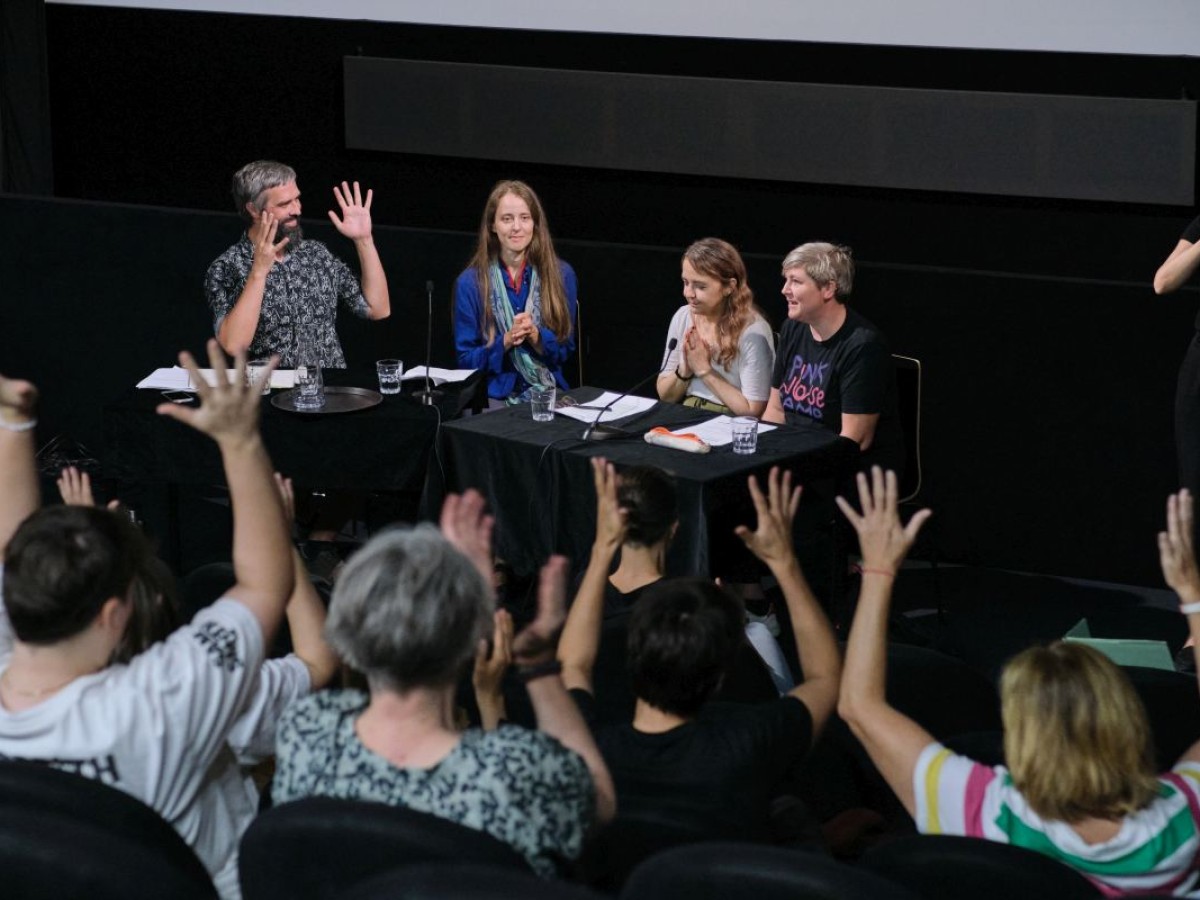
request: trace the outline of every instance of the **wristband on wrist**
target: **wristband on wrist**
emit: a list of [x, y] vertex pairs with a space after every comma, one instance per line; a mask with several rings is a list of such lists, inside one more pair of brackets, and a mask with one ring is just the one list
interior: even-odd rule
[[673, 374], [677, 379], [681, 381], [686, 382], [691, 380], [693, 376], [684, 376], [680, 373], [678, 365], [674, 370]]
[[543, 677], [562, 674], [562, 663], [556, 659], [547, 661], [517, 668], [517, 679], [524, 684]]
[[875, 574], [895, 578], [897, 573], [894, 571], [885, 569], [868, 567], [861, 567], [860, 571], [864, 574]]
[[16, 422], [9, 422], [0, 417], [0, 429], [12, 432], [19, 433], [30, 431], [34, 429], [38, 423], [37, 418], [31, 418], [24, 421]]
[[1200, 613], [1200, 602], [1195, 602], [1191, 603], [1183, 604], [1179, 607], [1181, 614], [1188, 615]]

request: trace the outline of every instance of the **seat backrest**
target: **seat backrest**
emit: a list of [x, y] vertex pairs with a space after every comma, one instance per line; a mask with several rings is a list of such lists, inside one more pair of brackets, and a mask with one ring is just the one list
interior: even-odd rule
[[122, 831], [69, 813], [46, 809], [36, 810], [9, 805], [0, 808], [0, 894], [23, 900], [63, 900], [68, 897], [95, 900], [216, 900], [217, 893], [205, 874], [203, 882], [173, 863], [172, 859], [159, 853], [155, 846], [128, 837]]
[[51, 816], [75, 820], [141, 846], [195, 884], [197, 890], [213, 892], [210, 876], [198, 857], [173, 827], [152, 809], [130, 795], [94, 779], [58, 770], [42, 763], [7, 761], [0, 763], [0, 810], [32, 818]]
[[486, 865], [439, 862], [405, 866], [362, 882], [341, 896], [339, 900], [464, 900], [597, 900], [597, 895], [591, 891], [559, 881], [546, 880], [526, 872]]
[[919, 835], [900, 838], [871, 848], [862, 858], [860, 865], [888, 879], [904, 885], [930, 900], [1011, 900], [1015, 898], [1052, 897], [1056, 900], [1094, 900], [1101, 894], [1082, 874], [1047, 856], [1031, 850], [976, 838], [939, 835]]
[[486, 833], [425, 813], [378, 803], [323, 797], [313, 797], [278, 806], [258, 816], [242, 838], [239, 859], [240, 882], [245, 900], [319, 900], [336, 897], [353, 884], [401, 865], [438, 860], [481, 863], [530, 872], [526, 859], [510, 846]]
[[898, 409], [904, 439], [905, 459], [904, 471], [899, 478], [899, 491], [901, 502], [909, 502], [921, 491], [923, 480], [923, 460], [921, 452], [921, 434], [923, 407], [922, 386], [923, 369], [920, 361], [911, 357], [893, 354], [896, 378]]
[[710, 842], [667, 850], [643, 862], [633, 873], [620, 894], [621, 900], [652, 900], [664, 897], [685, 897], [689, 900], [838, 900], [918, 900], [917, 895], [870, 872], [865, 872], [822, 855], [792, 849], [733, 842]]

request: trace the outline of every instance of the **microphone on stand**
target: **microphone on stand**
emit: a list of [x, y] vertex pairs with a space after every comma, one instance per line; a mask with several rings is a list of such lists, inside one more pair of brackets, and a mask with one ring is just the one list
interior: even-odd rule
[[425, 389], [415, 392], [414, 396], [418, 397], [423, 405], [431, 406], [444, 395], [442, 391], [433, 389], [430, 374], [431, 360], [432, 314], [434, 284], [432, 280], [427, 280], [425, 284], [427, 295], [428, 312], [427, 317], [427, 349], [425, 365]]
[[644, 385], [653, 378], [657, 378], [664, 370], [667, 360], [678, 344], [678, 339], [672, 337], [668, 343], [664, 357], [659, 369], [651, 375], [641, 380], [601, 408], [595, 419], [583, 432], [581, 439], [587, 441], [598, 441], [630, 436], [631, 432], [613, 425], [600, 424], [600, 420], [604, 413], [631, 393]]

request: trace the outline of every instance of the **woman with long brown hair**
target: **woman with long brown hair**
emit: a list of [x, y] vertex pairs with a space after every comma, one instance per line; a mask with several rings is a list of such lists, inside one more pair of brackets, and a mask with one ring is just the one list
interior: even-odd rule
[[728, 242], [715, 238], [704, 238], [690, 245], [683, 255], [681, 274], [685, 304], [678, 309], [669, 327], [667, 345], [674, 339], [677, 346], [670, 351], [657, 384], [658, 398], [720, 413], [761, 416], [769, 400], [774, 354], [772, 329], [755, 307], [744, 263], [738, 251]]
[[507, 180], [498, 182], [491, 191], [482, 216], [477, 245], [469, 265], [456, 280], [454, 329], [458, 365], [487, 372], [489, 401], [495, 406], [520, 402], [532, 385], [568, 387], [561, 368], [575, 348], [575, 320], [577, 301], [577, 282], [573, 269], [556, 256], [543, 208], [535, 192], [524, 182]]

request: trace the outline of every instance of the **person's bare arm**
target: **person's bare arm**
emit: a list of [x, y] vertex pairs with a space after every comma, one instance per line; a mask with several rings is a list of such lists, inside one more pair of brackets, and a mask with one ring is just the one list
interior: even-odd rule
[[842, 413], [842, 421], [841, 436], [850, 438], [858, 443], [860, 450], [865, 452], [872, 444], [876, 428], [880, 417], [878, 413], [868, 414], [860, 414]]
[[768, 493], [764, 496], [754, 475], [748, 479], [750, 493], [756, 509], [757, 522], [754, 531], [741, 525], [734, 531], [752, 552], [767, 565], [777, 580], [786, 602], [793, 626], [793, 634], [802, 668], [803, 681], [788, 693], [804, 703], [812, 716], [815, 733], [822, 729], [837, 703], [841, 669], [841, 658], [832, 628], [805, 578], [795, 555], [792, 542], [792, 524], [800, 500], [801, 488], [792, 489], [790, 472], [781, 474], [778, 467], [772, 467], [768, 477]]
[[[1168, 497], [1166, 513], [1166, 530], [1159, 533], [1157, 539], [1161, 566], [1166, 583], [1177, 593], [1186, 616], [1195, 659], [1200, 666], [1200, 612], [1200, 577], [1193, 545], [1195, 532], [1194, 499], [1186, 488]], [[1200, 739], [1183, 753], [1179, 761], [1200, 762]]]
[[274, 265], [277, 255], [286, 245], [289, 239], [285, 237], [279, 241], [275, 241], [278, 225], [277, 219], [270, 212], [262, 211], [255, 220], [248, 231], [248, 237], [253, 247], [253, 260], [250, 272], [237, 300], [221, 322], [217, 331], [217, 339], [226, 353], [233, 354], [246, 351], [252, 342], [259, 323], [267, 276]]
[[513, 620], [507, 610], [495, 610], [493, 618], [493, 636], [490, 647], [486, 639], [480, 641], [480, 645], [477, 649], [472, 679], [473, 687], [482, 727], [486, 731], [495, 730], [506, 716], [506, 706], [502, 688], [504, 674], [512, 661]]
[[[201, 402], [199, 410], [170, 403], [159, 404], [158, 413], [181, 421], [216, 441], [223, 461], [233, 512], [233, 560], [236, 584], [226, 595], [246, 605], [260, 622], [267, 643], [273, 638], [294, 583], [289, 526], [273, 476], [273, 470], [259, 432], [258, 424], [262, 395], [245, 384], [245, 353], [237, 354], [233, 378], [227, 375], [228, 363], [216, 340], [208, 341], [209, 364], [214, 371], [215, 384], [210, 386], [200, 373], [196, 362], [188, 352], [180, 353], [180, 362], [189, 372]], [[278, 362], [273, 358], [269, 370]]]
[[1176, 291], [1192, 277], [1200, 266], [1200, 242], [1196, 243], [1180, 240], [1175, 248], [1155, 273], [1153, 287], [1156, 294], [1161, 295]]
[[[611, 776], [588, 727], [558, 674], [552, 672], [527, 679], [526, 686], [537, 720], [539, 729], [555, 738], [563, 745], [580, 755], [592, 776], [595, 792], [597, 822], [603, 823], [612, 819], [616, 811], [615, 789]], [[513, 658], [519, 669], [528, 675], [542, 671], [545, 666], [554, 662], [554, 639], [564, 620], [567, 562], [565, 557], [553, 556], [541, 570], [536, 618], [513, 641]]]
[[762, 421], [777, 424], [786, 424], [786, 415], [782, 407], [779, 390], [773, 387], [770, 392], [770, 396], [767, 402], [766, 408], [762, 415]]
[[888, 704], [885, 693], [888, 614], [894, 580], [900, 565], [929, 514], [929, 510], [918, 511], [906, 526], [902, 527], [897, 510], [898, 487], [895, 474], [873, 466], [869, 482], [865, 472], [857, 476], [862, 515], [841, 497], [836, 500], [858, 534], [863, 560], [862, 586], [848, 642], [838, 711], [867, 751], [869, 756], [910, 814], [915, 814], [915, 799], [912, 778], [921, 751], [935, 740], [923, 727]]
[[342, 216], [331, 210], [328, 215], [338, 232], [353, 241], [359, 261], [363, 296], [369, 308], [369, 318], [376, 320], [388, 318], [391, 312], [388, 282], [372, 235], [372, 221], [370, 211], [373, 200], [373, 191], [368, 189], [364, 200], [358, 181], [351, 185], [343, 181], [340, 187], [334, 186], [333, 191]]
[[29, 382], [0, 376], [0, 560], [4, 555], [8, 544], [20, 524], [40, 507], [40, 491], [35, 460], [34, 430], [38, 390]]
[[[319, 690], [328, 684], [340, 668], [340, 660], [323, 637], [326, 615], [325, 605], [313, 585], [303, 559], [293, 545], [291, 553], [294, 585], [286, 607], [286, 615], [294, 653], [308, 670], [312, 689]], [[286, 521], [291, 522], [294, 518], [294, 489], [291, 479], [275, 473], [276, 486], [283, 504]]]
[[597, 506], [597, 526], [589, 564], [568, 615], [558, 646], [558, 658], [562, 666], [562, 679], [567, 688], [593, 691], [592, 675], [599, 645], [603, 614], [604, 590], [613, 560], [624, 539], [626, 528], [625, 516], [617, 502], [617, 478], [614, 467], [603, 458], [597, 457], [592, 460], [593, 475]]

